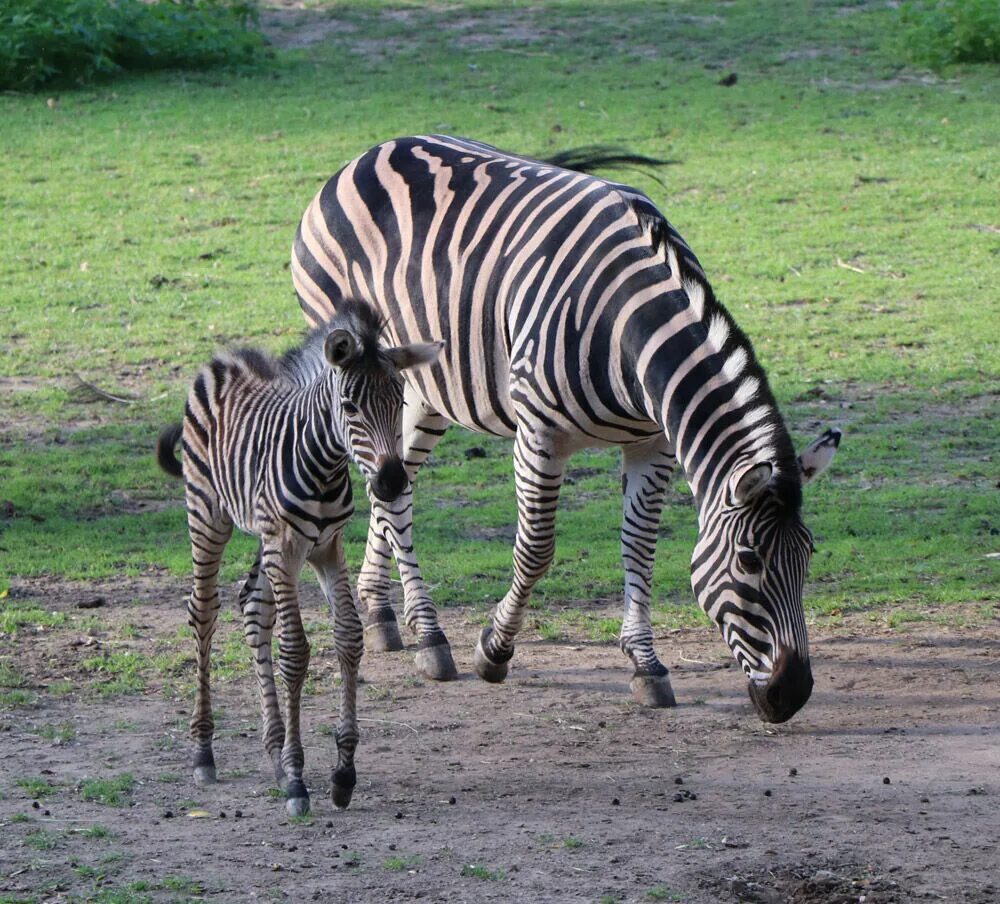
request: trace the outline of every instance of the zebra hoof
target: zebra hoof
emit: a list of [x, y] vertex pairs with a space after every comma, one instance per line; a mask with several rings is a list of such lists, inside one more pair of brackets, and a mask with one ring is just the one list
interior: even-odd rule
[[473, 664], [476, 674], [482, 679], [490, 683], [500, 683], [504, 681], [508, 673], [509, 659], [499, 663], [492, 661], [486, 654], [483, 647], [483, 636], [487, 635], [489, 629], [485, 629], [476, 646], [473, 658]]
[[403, 641], [394, 615], [390, 612], [390, 620], [369, 623], [363, 630], [365, 651], [373, 653], [398, 652], [404, 649]]
[[[448, 642], [444, 639], [444, 635], [439, 633], [440, 641], [424, 647], [424, 640], [421, 641], [421, 648], [415, 653], [415, 664], [418, 671], [426, 678], [436, 681], [448, 681], [457, 680], [458, 672]], [[436, 637], [429, 640], [437, 640]]]
[[334, 771], [331, 792], [332, 801], [337, 808], [344, 809], [350, 804], [356, 782], [356, 772], [352, 765], [349, 769]]
[[214, 765], [201, 765], [194, 768], [193, 773], [195, 782], [198, 787], [217, 783], [216, 769]]
[[635, 675], [631, 680], [630, 687], [633, 698], [641, 706], [649, 708], [668, 708], [676, 706], [676, 702], [668, 676]]
[[310, 801], [307, 795], [302, 797], [289, 797], [286, 802], [286, 812], [291, 817], [302, 817], [308, 815], [310, 811]]

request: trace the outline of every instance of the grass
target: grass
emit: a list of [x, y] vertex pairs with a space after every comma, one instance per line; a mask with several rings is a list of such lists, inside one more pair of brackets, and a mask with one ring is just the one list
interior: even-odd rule
[[461, 877], [470, 877], [488, 881], [504, 881], [506, 878], [506, 874], [502, 869], [493, 870], [481, 865], [471, 864], [463, 866], [460, 873]]
[[106, 779], [93, 779], [82, 782], [80, 789], [83, 800], [96, 802], [108, 806], [118, 807], [125, 806], [129, 801], [136, 784], [134, 777], [128, 773]]
[[[284, 268], [300, 212], [331, 173], [376, 141], [399, 134], [448, 130], [535, 155], [583, 144], [610, 143], [681, 161], [659, 173], [665, 188], [638, 171], [608, 173], [646, 189], [696, 250], [720, 296], [754, 341], [798, 442], [834, 422], [846, 430], [838, 462], [806, 495], [805, 516], [818, 541], [805, 601], [810, 619], [822, 623], [860, 614], [901, 631], [927, 618], [977, 625], [993, 619], [998, 577], [996, 494], [997, 340], [1000, 235], [995, 208], [997, 95], [993, 70], [953, 65], [940, 78], [902, 67], [881, 38], [895, 28], [896, 12], [875, 3], [651, 3], [565, 0], [514, 11], [496, 2], [410, 3], [405, 24], [382, 1], [310, 6], [303, 17], [333, 15], [350, 24], [309, 50], [279, 54], [270, 70], [253, 73], [148, 75], [60, 93], [53, 109], [33, 95], [0, 95], [0, 195], [6, 215], [0, 314], [7, 325], [0, 364], [0, 572], [8, 581], [41, 576], [78, 580], [190, 573], [181, 487], [158, 472], [150, 454], [160, 426], [178, 417], [193, 372], [220, 343], [256, 343], [276, 351], [296, 342], [303, 324]], [[454, 431], [446, 437], [420, 479], [415, 522], [421, 563], [438, 603], [492, 605], [507, 590], [514, 509], [508, 443]], [[572, 629], [613, 644], [617, 621], [588, 611], [589, 602], [620, 599], [618, 454], [598, 450], [575, 456], [559, 514], [557, 560], [537, 591], [542, 636], [554, 640]], [[696, 519], [682, 483], [664, 515], [654, 587], [654, 617], [662, 627], [705, 622], [690, 601], [688, 570]], [[141, 693], [152, 677], [124, 653], [88, 661], [101, 695]], [[48, 629], [42, 605], [0, 598], [0, 635]], [[244, 676], [250, 665], [238, 635], [218, 645], [221, 675]], [[251, 564], [255, 543], [237, 536], [228, 549], [222, 580], [233, 581]], [[359, 565], [367, 516], [361, 486], [347, 536], [351, 567]], [[73, 374], [134, 400], [129, 404], [85, 402]], [[0, 681], [0, 706], [28, 706], [32, 691]], [[520, 38], [496, 26], [517, 16], [531, 36]], [[730, 70], [740, 77], [731, 88], [718, 83]], [[487, 457], [465, 458], [474, 445]]]
[[23, 790], [28, 797], [38, 799], [47, 797], [57, 791], [59, 786], [52, 784], [46, 780], [41, 778], [26, 778], [16, 780], [16, 785]]

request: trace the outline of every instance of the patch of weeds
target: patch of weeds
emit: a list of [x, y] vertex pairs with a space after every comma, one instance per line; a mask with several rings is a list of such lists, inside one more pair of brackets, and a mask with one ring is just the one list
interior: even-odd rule
[[410, 869], [416, 866], [421, 862], [419, 857], [414, 856], [393, 856], [386, 859], [382, 864], [383, 869], [388, 871], [399, 872]]
[[364, 690], [367, 698], [373, 701], [384, 701], [391, 700], [393, 696], [391, 688], [378, 686], [371, 684], [366, 684]]
[[564, 840], [563, 845], [566, 849], [572, 850], [581, 848], [585, 846], [585, 842], [581, 839], [577, 838], [573, 836], [569, 836]]
[[651, 900], [662, 901], [672, 901], [677, 902], [682, 901], [680, 894], [672, 890], [667, 885], [659, 885], [645, 891], [645, 897]]
[[329, 723], [320, 723], [316, 729], [317, 733], [325, 737], [335, 736], [336, 732], [335, 726]]
[[300, 815], [288, 816], [288, 821], [289, 825], [302, 826], [311, 826], [315, 823], [313, 817], [309, 814], [304, 814]]
[[109, 779], [96, 779], [84, 781], [81, 786], [81, 793], [84, 800], [97, 802], [109, 806], [124, 806], [134, 789], [136, 783], [134, 778], [129, 772]]
[[587, 626], [587, 632], [589, 639], [601, 642], [612, 642], [617, 641], [622, 621], [618, 618], [606, 617], [604, 618], [597, 618], [590, 621]]
[[31, 692], [25, 689], [27, 681], [23, 674], [6, 660], [0, 660], [0, 706], [10, 707], [27, 705], [33, 702], [34, 696]]
[[538, 623], [537, 629], [540, 636], [543, 640], [555, 642], [563, 640], [564, 635], [562, 627], [553, 621], [545, 620]]
[[139, 693], [147, 689], [147, 684], [143, 672], [146, 659], [133, 651], [121, 651], [119, 652], [106, 652], [102, 655], [88, 658], [81, 664], [85, 670], [105, 677], [106, 679], [94, 687], [95, 693], [104, 698]]
[[617, 896], [612, 894], [604, 894], [599, 899], [598, 904], [620, 904], [621, 899]]
[[119, 731], [126, 731], [133, 732], [137, 730], [138, 728], [137, 724], [132, 720], [122, 718], [124, 719], [118, 719], [114, 724], [114, 728]]
[[76, 738], [76, 730], [72, 723], [68, 722], [62, 722], [55, 724], [48, 724], [40, 726], [34, 729], [34, 733], [45, 740], [64, 743]]
[[141, 636], [139, 628], [135, 625], [131, 623], [126, 623], [119, 628], [119, 632], [122, 637], [130, 639], [135, 639]]
[[31, 692], [21, 689], [0, 689], [0, 707], [17, 707], [30, 705], [34, 700], [34, 696]]
[[95, 892], [87, 899], [90, 904], [152, 904], [153, 898], [148, 895], [138, 893], [147, 889], [149, 883], [137, 882], [123, 888], [103, 888]]
[[16, 780], [17, 786], [23, 789], [30, 798], [43, 798], [48, 796], [56, 791], [58, 787], [41, 778], [25, 778]]
[[62, 697], [71, 693], [74, 688], [73, 682], [66, 680], [59, 680], [48, 683], [46, 690], [51, 696]]
[[166, 876], [162, 882], [162, 888], [169, 890], [178, 892], [190, 896], [202, 894], [204, 891], [204, 885], [197, 880], [184, 876]]
[[98, 824], [92, 826], [81, 830], [77, 833], [86, 838], [103, 839], [114, 837], [112, 831], [106, 827]]
[[275, 799], [279, 798], [284, 797], [284, 792], [279, 788], [275, 787], [271, 787], [264, 792], [265, 796]]
[[102, 874], [100, 870], [93, 866], [86, 864], [76, 864], [72, 866], [75, 873], [83, 879], [94, 879], [99, 878]]
[[506, 875], [504, 871], [499, 869], [495, 870], [491, 870], [484, 866], [473, 864], [469, 864], [462, 867], [460, 875], [463, 877], [471, 877], [489, 881], [502, 881], [506, 879]]
[[65, 613], [47, 611], [43, 609], [36, 603], [12, 601], [8, 600], [0, 611], [0, 633], [15, 634], [22, 628], [40, 628], [61, 626], [66, 623], [67, 617]]
[[350, 867], [359, 867], [362, 863], [362, 857], [360, 853], [356, 851], [349, 851], [345, 858], [345, 864]]
[[39, 828], [30, 830], [25, 837], [25, 843], [31, 847], [40, 850], [51, 850], [56, 846], [60, 838], [60, 834]]
[[22, 813], [16, 813], [11, 816], [10, 821], [12, 823], [25, 823], [29, 822], [31, 818], [28, 814]]

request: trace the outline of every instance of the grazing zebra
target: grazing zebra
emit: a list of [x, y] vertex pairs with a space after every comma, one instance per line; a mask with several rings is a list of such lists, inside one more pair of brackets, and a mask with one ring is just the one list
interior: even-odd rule
[[[260, 538], [259, 558], [240, 596], [246, 639], [253, 651], [263, 718], [263, 740], [292, 816], [309, 812], [309, 798], [302, 776], [304, 761], [299, 722], [299, 704], [310, 653], [298, 606], [298, 577], [306, 560], [315, 571], [335, 617], [335, 644], [341, 672], [341, 708], [337, 730], [338, 764], [333, 774], [332, 797], [338, 807], [349, 805], [355, 783], [354, 756], [357, 744], [356, 681], [363, 648], [362, 627], [345, 566], [342, 531], [353, 510], [348, 455], [360, 465], [372, 496], [390, 504], [407, 487], [408, 479], [399, 456], [399, 423], [403, 392], [399, 371], [434, 360], [442, 343], [385, 348], [377, 344], [381, 318], [368, 304], [343, 298], [331, 323], [313, 330], [302, 345], [276, 360], [252, 348], [218, 356], [199, 373], [188, 396], [183, 423], [166, 428], [157, 443], [157, 461], [171, 476], [184, 477], [195, 581], [188, 605], [189, 622], [197, 635], [198, 690], [190, 728], [195, 745], [194, 776], [198, 784], [215, 782], [209, 673], [210, 650], [219, 606], [217, 580], [222, 554], [235, 526]], [[285, 688], [285, 721], [280, 716], [272, 666], [271, 637], [276, 615], [280, 626], [280, 670]], [[179, 440], [183, 449], [183, 466], [173, 452]]]
[[[394, 341], [445, 339], [448, 351], [430, 370], [407, 376], [404, 405], [404, 462], [411, 480], [451, 422], [493, 435], [512, 436], [518, 518], [511, 586], [482, 633], [473, 658], [477, 674], [489, 681], [504, 680], [532, 588], [553, 560], [555, 511], [568, 457], [582, 447], [622, 446], [624, 606], [620, 645], [635, 665], [631, 692], [644, 706], [674, 705], [667, 669], [655, 654], [650, 618], [650, 586], [657, 529], [668, 482], [679, 463], [696, 500], [700, 533], [692, 557], [692, 585], [698, 602], [715, 622], [749, 681], [750, 696], [761, 718], [775, 723], [790, 718], [807, 700], [813, 686], [801, 594], [813, 544], [800, 516], [802, 486], [829, 465], [841, 435], [829, 430], [797, 456], [750, 342], [716, 298], [693, 252], [647, 197], [634, 188], [503, 152], [475, 140], [422, 135], [380, 143], [329, 179], [305, 212], [293, 245], [292, 275], [305, 317], [316, 324], [332, 316], [348, 294], [366, 298], [382, 312]], [[412, 486], [395, 503], [374, 505], [358, 594], [368, 607], [368, 628], [390, 646], [392, 616], [386, 595], [390, 552], [396, 556], [405, 591], [404, 620], [420, 637], [446, 644], [414, 556], [410, 537]]]

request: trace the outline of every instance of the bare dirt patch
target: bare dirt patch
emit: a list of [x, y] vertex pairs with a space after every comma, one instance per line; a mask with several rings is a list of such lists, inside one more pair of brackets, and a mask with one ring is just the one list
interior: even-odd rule
[[[66, 621], [0, 637], [0, 661], [19, 670], [21, 687], [34, 701], [0, 712], [0, 893], [42, 900], [91, 900], [131, 886], [153, 901], [183, 899], [331, 901], [651, 901], [831, 904], [952, 900], [984, 904], [1000, 900], [995, 877], [1000, 758], [1000, 626], [943, 632], [815, 631], [813, 649], [817, 688], [807, 708], [786, 726], [763, 726], [752, 713], [743, 685], [711, 628], [674, 630], [659, 640], [681, 705], [665, 712], [641, 710], [628, 699], [626, 663], [613, 643], [545, 642], [525, 636], [505, 685], [489, 686], [471, 676], [471, 648], [484, 616], [466, 609], [445, 611], [462, 680], [438, 686], [414, 677], [411, 653], [364, 657], [358, 787], [350, 809], [336, 812], [329, 800], [336, 667], [329, 630], [313, 630], [312, 694], [305, 701], [304, 730], [314, 817], [309, 825], [289, 824], [263, 763], [252, 678], [216, 682], [217, 758], [222, 782], [206, 791], [194, 787], [188, 766], [189, 663], [185, 657], [150, 673], [145, 693], [103, 698], [101, 677], [80, 665], [95, 654], [133, 652], [149, 663], [169, 649], [190, 656], [194, 644], [176, 635], [184, 622], [182, 581], [153, 577], [98, 585], [15, 581], [8, 606], [34, 601]], [[137, 783], [120, 808], [84, 799], [85, 780], [125, 774]], [[311, 585], [304, 602], [310, 618], [329, 621]], [[221, 625], [217, 650], [240, 631], [235, 621]], [[80, 611], [78, 603], [98, 597], [102, 607]]]

